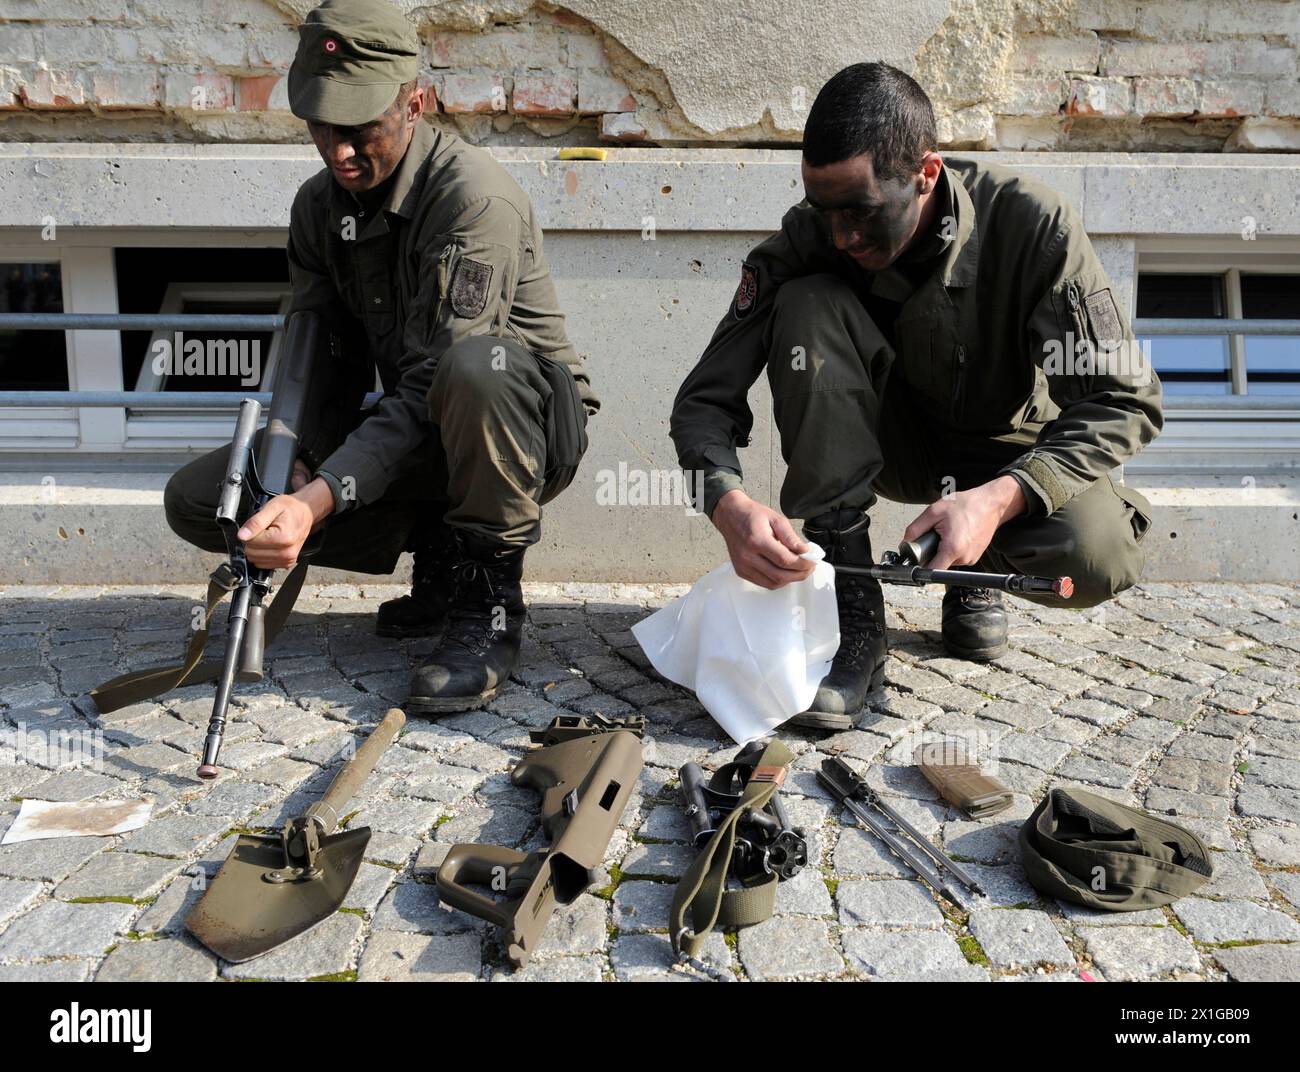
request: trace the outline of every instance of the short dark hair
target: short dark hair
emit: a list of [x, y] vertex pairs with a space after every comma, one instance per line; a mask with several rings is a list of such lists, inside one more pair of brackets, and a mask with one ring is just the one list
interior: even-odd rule
[[904, 72], [882, 62], [858, 63], [839, 71], [821, 88], [811, 108], [804, 129], [803, 156], [811, 166], [819, 167], [870, 152], [877, 176], [903, 179], [920, 171], [924, 154], [937, 148], [936, 125], [931, 101], [918, 83]]

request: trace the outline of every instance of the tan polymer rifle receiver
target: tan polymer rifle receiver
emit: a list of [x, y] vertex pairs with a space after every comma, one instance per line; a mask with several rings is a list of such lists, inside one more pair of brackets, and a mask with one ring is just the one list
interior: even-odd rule
[[[607, 718], [596, 715], [557, 717], [547, 729], [530, 731], [533, 742], [542, 746], [527, 754], [511, 771], [512, 784], [541, 791], [542, 828], [550, 843], [548, 848], [527, 854], [505, 847], [473, 844], [454, 844], [437, 872], [436, 883], [442, 902], [502, 927], [510, 962], [522, 968], [536, 949], [555, 906], [569, 904], [591, 885], [642, 769], [643, 717]], [[499, 901], [469, 888], [466, 884], [485, 886], [506, 896]]]

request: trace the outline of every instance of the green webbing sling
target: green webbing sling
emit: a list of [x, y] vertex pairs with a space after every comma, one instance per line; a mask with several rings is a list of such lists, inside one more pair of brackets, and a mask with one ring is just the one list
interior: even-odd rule
[[692, 862], [675, 887], [670, 913], [670, 933], [675, 953], [696, 957], [709, 933], [715, 926], [734, 928], [752, 925], [769, 919], [773, 912], [779, 876], [770, 873], [762, 882], [745, 888], [726, 889], [736, 838], [736, 826], [748, 810], [761, 810], [780, 788], [793, 755], [783, 744], [773, 738], [767, 745], [744, 786], [738, 806], [721, 822], [708, 843]]
[[[108, 713], [137, 702], [158, 696], [186, 684], [199, 684], [214, 680], [221, 671], [221, 660], [201, 661], [209, 638], [211, 621], [216, 608], [235, 587], [236, 579], [228, 564], [224, 563], [210, 575], [205, 602], [205, 613], [200, 628], [192, 632], [183, 662], [130, 672], [116, 677], [91, 690], [90, 695], [100, 713]], [[264, 644], [269, 644], [284, 625], [301, 590], [307, 571], [307, 562], [299, 562], [289, 574], [267, 607], [264, 630]]]

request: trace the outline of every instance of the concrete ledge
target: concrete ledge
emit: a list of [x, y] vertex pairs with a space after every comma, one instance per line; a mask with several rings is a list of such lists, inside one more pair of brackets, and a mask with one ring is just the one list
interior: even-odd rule
[[[321, 167], [313, 146], [234, 145], [14, 143], [0, 146], [0, 183], [8, 195], [0, 204], [0, 227], [40, 230], [42, 219], [51, 215], [61, 228], [287, 228], [289, 207], [297, 187]], [[529, 193], [547, 230], [642, 230], [644, 217], [652, 216], [659, 231], [767, 231], [775, 228], [785, 210], [802, 197], [798, 150], [749, 150], [611, 149], [606, 162], [558, 161], [556, 149], [495, 147], [491, 150]], [[985, 152], [952, 154], [1003, 164], [1054, 186], [1080, 209], [1090, 234], [1239, 236], [1244, 215], [1253, 218], [1259, 236], [1294, 234], [1300, 213], [1300, 157], [1284, 154], [1072, 153]]]
[[[0, 539], [11, 552], [0, 560], [0, 585], [193, 584], [211, 570], [216, 558], [185, 546], [166, 526], [162, 511], [163, 473], [61, 473], [53, 485], [32, 473], [0, 473]], [[1149, 478], [1132, 482], [1150, 498], [1157, 514], [1146, 540], [1149, 557], [1144, 581], [1260, 581], [1293, 583], [1300, 574], [1300, 477], [1245, 488], [1232, 479]], [[724, 544], [705, 518], [697, 516], [686, 521], [682, 506], [608, 506], [596, 508], [595, 524], [575, 525], [574, 513], [591, 514], [580, 493], [572, 500], [562, 497], [548, 509], [548, 532], [570, 534], [546, 538], [530, 556], [528, 578], [541, 582], [688, 583], [725, 559]], [[872, 516], [883, 549], [896, 539], [920, 508], [882, 501]], [[402, 583], [408, 574], [405, 563], [399, 576], [381, 579], [320, 570], [320, 582]], [[646, 531], [679, 535], [656, 542], [636, 538]], [[664, 510], [684, 520], [665, 525]]]

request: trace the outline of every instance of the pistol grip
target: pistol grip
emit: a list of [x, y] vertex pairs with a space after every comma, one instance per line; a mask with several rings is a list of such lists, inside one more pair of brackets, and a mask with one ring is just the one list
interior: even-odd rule
[[436, 883], [441, 902], [502, 927], [511, 927], [517, 903], [511, 900], [498, 901], [467, 887], [465, 883], [502, 888], [515, 870], [529, 859], [530, 855], [500, 846], [470, 844], [457, 844], [451, 848], [437, 872]]
[[941, 541], [940, 536], [936, 530], [931, 529], [912, 541], [902, 541], [899, 545], [899, 553], [904, 563], [925, 566], [933, 557], [937, 551]]

